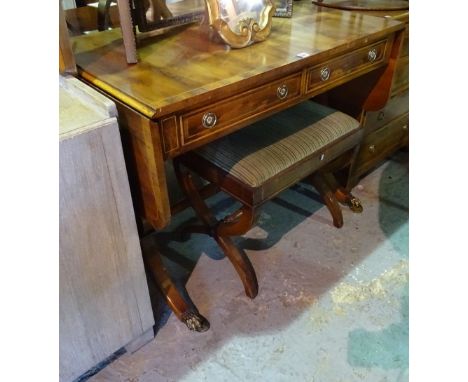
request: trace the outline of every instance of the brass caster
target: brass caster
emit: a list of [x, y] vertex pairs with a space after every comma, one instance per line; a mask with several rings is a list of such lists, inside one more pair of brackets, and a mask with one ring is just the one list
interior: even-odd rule
[[350, 208], [352, 212], [357, 213], [362, 213], [363, 209], [363, 207], [360, 200], [357, 198], [353, 196], [347, 203], [348, 207]]
[[188, 328], [193, 331], [202, 332], [203, 332], [207, 331], [210, 327], [209, 321], [197, 312], [195, 311], [187, 311], [182, 315], [181, 320], [181, 321], [185, 323]]

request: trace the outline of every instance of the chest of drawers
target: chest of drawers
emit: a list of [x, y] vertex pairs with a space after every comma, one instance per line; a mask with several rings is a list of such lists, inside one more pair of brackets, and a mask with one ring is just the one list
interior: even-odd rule
[[[363, 0], [359, 2], [344, 2], [333, 0], [313, 2], [325, 12], [335, 8], [341, 9], [352, 14], [368, 14], [389, 19], [399, 20], [405, 24], [405, 29], [391, 87], [390, 97], [386, 106], [377, 111], [362, 113], [361, 118], [364, 129], [364, 138], [351, 170], [347, 177], [347, 185], [350, 189], [358, 182], [359, 178], [369, 171], [400, 148], [408, 145], [409, 138], [409, 19], [408, 2], [399, 0], [374, 2], [370, 0]], [[339, 108], [346, 108], [350, 92], [346, 97], [340, 96], [336, 97], [333, 106]]]
[[363, 175], [373, 168], [384, 159], [391, 155], [400, 148], [408, 145], [409, 140], [409, 43], [408, 24], [399, 57], [397, 63], [392, 85], [391, 96], [386, 106], [378, 111], [365, 113], [364, 118], [365, 137], [360, 148], [353, 171], [350, 175], [348, 182], [349, 186], [353, 186], [358, 180]]

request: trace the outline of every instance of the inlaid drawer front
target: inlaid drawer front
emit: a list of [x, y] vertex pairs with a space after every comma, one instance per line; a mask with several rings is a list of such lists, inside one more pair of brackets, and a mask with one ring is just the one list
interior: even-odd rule
[[384, 61], [386, 56], [388, 41], [385, 40], [357, 50], [314, 67], [308, 70], [307, 77], [307, 93], [312, 92], [327, 86], [332, 83], [342, 81], [362, 70], [378, 65]]
[[408, 112], [409, 108], [409, 92], [405, 92], [391, 98], [388, 102], [385, 107], [378, 111], [374, 112], [367, 112], [365, 118], [364, 125], [367, 133], [376, 130], [385, 125], [394, 119]]
[[395, 119], [383, 127], [366, 136], [360, 146], [360, 150], [357, 157], [357, 173], [361, 174], [369, 169], [379, 161], [383, 159], [399, 147], [408, 142], [409, 122], [408, 112], [400, 117]]
[[182, 143], [185, 144], [192, 142], [212, 134], [218, 134], [220, 130], [227, 129], [234, 124], [243, 120], [268, 111], [283, 103], [298, 98], [301, 94], [301, 73], [296, 74], [260, 87], [212, 105], [206, 106], [181, 116], [182, 136]]

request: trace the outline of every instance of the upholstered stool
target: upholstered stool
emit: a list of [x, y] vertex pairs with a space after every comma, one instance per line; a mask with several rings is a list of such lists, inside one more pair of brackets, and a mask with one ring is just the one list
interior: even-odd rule
[[[355, 212], [363, 211], [360, 202], [336, 182], [333, 173], [340, 166], [339, 159], [353, 152], [361, 140], [362, 130], [358, 121], [343, 113], [307, 100], [298, 105], [260, 121], [191, 152], [178, 157], [174, 161], [175, 172], [181, 186], [203, 225], [187, 227], [188, 232], [209, 234], [215, 239], [236, 269], [243, 283], [247, 295], [253, 299], [257, 294], [258, 288], [255, 272], [245, 252], [234, 245], [230, 237], [246, 233], [254, 224], [258, 207], [292, 185], [305, 178], [309, 178], [324, 200], [333, 218], [334, 226], [339, 227], [343, 225], [342, 213], [338, 202], [346, 204]], [[242, 208], [218, 222], [205, 203], [187, 168], [212, 183], [242, 203]]]

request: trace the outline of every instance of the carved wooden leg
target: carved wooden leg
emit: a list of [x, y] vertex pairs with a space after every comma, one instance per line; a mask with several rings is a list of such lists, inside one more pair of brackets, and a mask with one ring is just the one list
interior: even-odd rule
[[229, 236], [236, 236], [244, 234], [251, 228], [255, 221], [256, 215], [253, 209], [243, 205], [241, 208], [219, 222], [216, 228], [214, 238], [220, 246], [235, 268], [242, 280], [245, 290], [247, 296], [254, 299], [258, 293], [258, 283], [254, 269], [249, 259], [243, 250], [235, 246]]
[[251, 263], [244, 251], [236, 247], [228, 236], [235, 235], [241, 235], [249, 230], [254, 220], [255, 214], [253, 210], [245, 206], [240, 209], [226, 218], [219, 222], [211, 212], [195, 186], [192, 179], [190, 172], [182, 170], [180, 163], [175, 158], [174, 163], [175, 174], [181, 186], [197, 215], [206, 227], [206, 230], [198, 226], [193, 227], [193, 229], [187, 228], [187, 231], [210, 234], [217, 242], [234, 267], [242, 282], [247, 296], [254, 299], [258, 292], [258, 284], [255, 272]]
[[334, 192], [336, 198], [340, 203], [349, 207], [353, 212], [358, 213], [362, 213], [363, 209], [362, 205], [359, 199], [353, 195], [343, 187], [339, 184], [334, 175], [330, 171], [323, 174], [326, 181], [330, 187]]
[[155, 250], [153, 253], [144, 255], [144, 259], [151, 272], [156, 284], [165, 297], [168, 304], [171, 309], [180, 320], [186, 324], [189, 329], [194, 331], [203, 332], [209, 329], [210, 325], [206, 318], [201, 315], [195, 307], [193, 308], [188, 305], [175, 286], [163, 264], [160, 254]]
[[253, 267], [249, 259], [243, 250], [234, 245], [230, 237], [215, 235], [214, 238], [233, 265], [241, 279], [247, 296], [252, 299], [256, 297], [258, 293], [258, 284], [256, 275]]
[[320, 172], [318, 172], [309, 177], [312, 184], [319, 193], [320, 194], [333, 218], [333, 223], [335, 227], [340, 228], [343, 226], [343, 218], [341, 208], [338, 203], [337, 199], [327, 183]]

